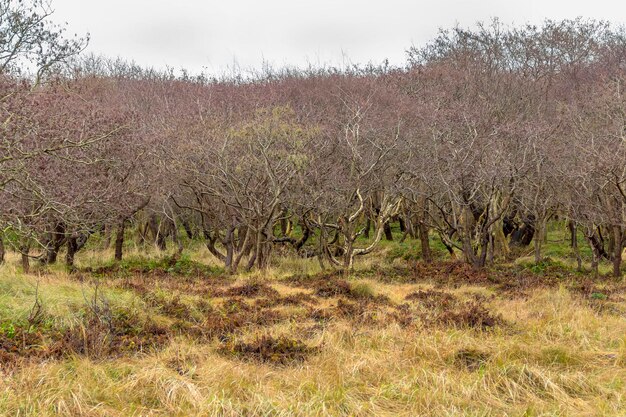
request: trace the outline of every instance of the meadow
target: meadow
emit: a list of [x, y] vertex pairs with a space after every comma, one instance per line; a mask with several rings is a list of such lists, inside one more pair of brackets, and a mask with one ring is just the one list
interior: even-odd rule
[[126, 260], [112, 263], [112, 252], [99, 249], [97, 240], [77, 258], [77, 272], [69, 273], [55, 264], [23, 274], [14, 253], [0, 269], [0, 415], [57, 415], [114, 416], [144, 415], [287, 416], [444, 416], [448, 415], [495, 416], [595, 415], [618, 416], [626, 413], [626, 284], [608, 276], [610, 265], [601, 264], [601, 277], [592, 280], [589, 271], [577, 271], [562, 225], [553, 225], [545, 245], [546, 260], [539, 264], [523, 254], [515, 261], [481, 269], [449, 259], [434, 237], [432, 242], [438, 259], [429, 264], [418, 260], [419, 241], [383, 242], [373, 255], [358, 261], [353, 272], [321, 271], [317, 260], [282, 255], [268, 270], [227, 275], [204, 247], [192, 244], [179, 260], [153, 248], [135, 247], [129, 239]]

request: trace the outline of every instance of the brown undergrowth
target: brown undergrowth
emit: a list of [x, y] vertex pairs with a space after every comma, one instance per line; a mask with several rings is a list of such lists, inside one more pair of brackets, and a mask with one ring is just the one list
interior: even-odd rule
[[[70, 355], [82, 355], [94, 358], [114, 357], [163, 348], [174, 337], [183, 336], [202, 341], [209, 341], [215, 338], [223, 343], [222, 349], [230, 349], [243, 355], [255, 352], [256, 347], [234, 342], [238, 336], [259, 329], [268, 329], [281, 323], [309, 321], [321, 329], [330, 323], [346, 321], [357, 327], [385, 327], [392, 323], [419, 328], [428, 327], [467, 328], [485, 330], [509, 325], [502, 315], [492, 310], [488, 303], [496, 296], [516, 299], [537, 288], [548, 288], [564, 284], [599, 312], [622, 313], [624, 286], [612, 283], [594, 283], [589, 280], [565, 280], [549, 275], [538, 275], [521, 268], [478, 271], [465, 264], [456, 262], [438, 262], [429, 264], [418, 263], [410, 267], [375, 268], [354, 274], [355, 278], [367, 279], [387, 286], [421, 284], [430, 284], [404, 294], [400, 300], [393, 301], [389, 295], [374, 291], [367, 282], [350, 280], [341, 272], [312, 275], [295, 275], [279, 281], [260, 282], [255, 280], [236, 283], [233, 278], [199, 277], [184, 277], [158, 269], [154, 277], [139, 269], [121, 278], [115, 275], [110, 279], [109, 285], [131, 291], [145, 303], [148, 315], [141, 317], [125, 309], [112, 310], [105, 299], [96, 296], [82, 307], [79, 324], [66, 328], [18, 325], [0, 332], [0, 363], [6, 367], [25, 362], [59, 359]], [[275, 349], [280, 350], [290, 345], [287, 340], [268, 337], [256, 342], [258, 358]], [[468, 285], [486, 288], [493, 292], [491, 298], [477, 293], [467, 298], [453, 291]], [[96, 275], [105, 274], [108, 270], [102, 268], [90, 271]], [[286, 285], [290, 291], [276, 289], [276, 285]]]
[[463, 264], [442, 262], [429, 265], [381, 265], [348, 275], [340, 271], [321, 274], [224, 276], [139, 271], [98, 275], [99, 287], [93, 288], [93, 276], [83, 271], [82, 277], [50, 274], [41, 277], [39, 308], [29, 279], [4, 276], [0, 282], [0, 372], [3, 377], [0, 410], [9, 415], [84, 415], [250, 415], [304, 415], [399, 415], [458, 415], [461, 409], [476, 415], [620, 415], [625, 405], [622, 393], [626, 355], [624, 340], [624, 285], [605, 278], [591, 281], [580, 274], [547, 268], [540, 273], [522, 265], [477, 271]]
[[302, 362], [310, 356], [318, 352], [320, 348], [310, 346], [298, 339], [292, 339], [285, 336], [274, 337], [267, 335], [263, 335], [248, 343], [241, 341], [224, 343], [219, 350], [221, 354], [243, 360], [255, 361], [275, 365], [288, 365]]

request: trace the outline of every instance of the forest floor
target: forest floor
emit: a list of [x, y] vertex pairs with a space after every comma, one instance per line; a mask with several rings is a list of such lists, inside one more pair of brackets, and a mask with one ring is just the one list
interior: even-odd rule
[[101, 263], [102, 251], [83, 254], [78, 272], [68, 275], [60, 266], [26, 276], [19, 271], [14, 253], [0, 271], [0, 415], [38, 415], [129, 416], [133, 415], [314, 416], [579, 415], [626, 416], [626, 283], [603, 276], [595, 281], [560, 262], [547, 261], [539, 265], [521, 262], [476, 271], [461, 263], [441, 260], [428, 265], [399, 254], [400, 244], [384, 245], [369, 261], [363, 259], [351, 275], [318, 271], [314, 260], [287, 259], [266, 274], [224, 275], [218, 268], [197, 261], [208, 255], [199, 251], [174, 263], [161, 256], [142, 258], [135, 254], [121, 264]]

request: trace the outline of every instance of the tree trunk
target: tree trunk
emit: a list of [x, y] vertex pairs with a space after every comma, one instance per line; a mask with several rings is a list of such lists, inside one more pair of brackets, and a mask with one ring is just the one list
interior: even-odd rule
[[143, 222], [139, 221], [138, 220], [137, 233], [137, 243], [138, 245], [143, 247], [144, 244], [145, 246], [146, 240], [146, 235], [148, 230], [148, 226], [147, 222], [146, 224], [142, 226]]
[[57, 259], [58, 253], [62, 246], [65, 242], [65, 226], [61, 223], [56, 223], [54, 229], [50, 234], [50, 238], [46, 245], [46, 252], [44, 255], [45, 258], [42, 258], [42, 263], [47, 264], [55, 264]]
[[[280, 220], [281, 237], [282, 236], [288, 236], [290, 227], [288, 223], [289, 221], [287, 218], [283, 217]], [[287, 214], [285, 213], [284, 213], [282, 214]]]
[[159, 228], [158, 232], [157, 233], [157, 238], [156, 240], [157, 246], [160, 251], [165, 251], [167, 250], [167, 246], [166, 239], [167, 234]]
[[389, 221], [384, 224], [384, 228], [385, 238], [387, 241], [393, 241], [393, 236], [392, 229]]
[[[167, 230], [165, 226], [167, 223], [166, 221], [156, 222], [155, 235], [155, 241], [157, 246], [159, 250], [163, 251], [167, 250], [167, 245], [166, 240], [167, 234]], [[156, 221], [156, 216], [154, 216], [155, 220]]]
[[421, 255], [423, 260], [428, 263], [432, 261], [432, 254], [430, 246], [429, 237], [429, 232], [428, 227], [423, 221], [419, 221], [419, 235], [421, 247]]
[[338, 260], [334, 258], [329, 246], [330, 244], [328, 240], [328, 231], [323, 222], [321, 216], [318, 216], [318, 221], [320, 232], [319, 240], [318, 259], [322, 270], [326, 269], [324, 261], [328, 261], [331, 267], [336, 266], [338, 267], [342, 265]]
[[535, 263], [540, 263], [541, 261], [541, 248], [542, 244], [541, 243], [541, 239], [538, 237], [541, 235], [537, 235], [536, 239], [534, 241], [534, 255]]
[[247, 239], [246, 240], [248, 233], [248, 228], [244, 226], [239, 226], [237, 229], [237, 251], [239, 251], [243, 250], [244, 245]]
[[570, 220], [568, 223], [568, 228], [570, 232], [570, 244], [571, 248], [576, 249], [577, 249], [578, 245], [577, 238], [577, 226], [574, 222]]
[[326, 248], [327, 240], [326, 231], [324, 226], [322, 225], [320, 220], [320, 234], [318, 240], [318, 250], [317, 257], [322, 271], [326, 271], [326, 267], [324, 261], [327, 256], [327, 246]]
[[[241, 246], [238, 250], [239, 253], [234, 258], [232, 263], [231, 270], [234, 274], [236, 272], [241, 261], [245, 257], [249, 256], [252, 249], [253, 244], [251, 238], [251, 234], [246, 227], [243, 239], [239, 238], [240, 242], [238, 242]], [[241, 228], [238, 229], [241, 231]]]
[[21, 256], [21, 260], [23, 271], [27, 275], [30, 271], [30, 257], [29, 259], [30, 244], [28, 243], [24, 243], [20, 248]]
[[468, 205], [464, 205], [461, 210], [461, 223], [459, 229], [459, 235], [465, 262], [473, 266], [477, 266], [478, 260], [473, 246], [472, 239], [475, 220], [474, 213]]
[[59, 248], [53, 247], [51, 247], [47, 249], [46, 264], [47, 264], [51, 265], [56, 263], [58, 255]]
[[608, 236], [609, 234], [608, 239], [607, 251], [609, 254], [610, 260], [612, 261], [614, 260], [614, 256], [616, 252], [616, 247], [620, 245], [618, 242], [616, 245], [615, 238], [615, 233], [613, 228], [612, 226], [607, 230]]
[[[454, 251], [454, 247], [448, 243], [448, 242], [444, 236], [443, 232], [439, 231], [440, 239], [440, 240], [443, 244], [448, 252], [452, 260], [456, 260], [457, 258], [456, 254]], [[450, 238], [452, 237], [453, 233], [448, 233], [450, 234]]]
[[104, 228], [104, 237], [103, 244], [102, 246], [103, 250], [107, 250], [110, 246], [111, 240], [111, 225], [105, 225]]
[[600, 258], [601, 256], [600, 251], [594, 239], [595, 235], [592, 231], [592, 234], [587, 236], [588, 241], [592, 251], [592, 255], [591, 268], [594, 273], [594, 277], [598, 278], [599, 272], [598, 267]]
[[577, 271], [581, 272], [582, 270], [582, 257], [580, 253], [580, 249], [578, 245], [576, 244], [577, 245], [573, 248], [574, 250], [575, 255], [577, 263]]
[[405, 221], [403, 217], [401, 216], [399, 216], [398, 218], [399, 224], [400, 233], [401, 232], [403, 233], [407, 231], [407, 226]]
[[378, 212], [374, 229], [375, 235], [373, 240], [367, 248], [355, 248], [354, 243], [358, 235], [354, 230], [355, 224], [350, 220], [353, 216], [344, 218], [340, 223], [343, 227], [342, 232], [345, 240], [344, 245], [344, 265], [346, 272], [353, 268], [354, 260], [355, 256], [360, 256], [368, 254], [373, 250], [380, 241], [385, 230], [385, 226], [393, 215], [398, 206], [399, 201], [387, 201], [384, 199]]
[[301, 238], [294, 244], [294, 247], [296, 251], [300, 251], [300, 250], [308, 240], [310, 238], [311, 234], [311, 229], [308, 224], [306, 220], [302, 219], [300, 222], [301, 226], [302, 234]]
[[252, 269], [260, 256], [261, 248], [262, 237], [262, 233], [261, 230], [257, 230], [255, 235], [254, 238], [254, 243], [253, 245], [254, 249], [252, 255], [249, 260], [246, 268], [248, 271], [252, 270]]
[[541, 262], [542, 258], [541, 251], [543, 242], [544, 244], [543, 236], [547, 234], [546, 229], [547, 231], [547, 219], [545, 216], [537, 219], [539, 220], [536, 223], [536, 228], [534, 238], [534, 253], [535, 263]]
[[171, 234], [173, 244], [177, 246], [175, 257], [177, 259], [180, 257], [184, 249], [182, 242], [178, 234], [178, 229], [177, 225], [175, 221], [172, 221], [172, 225]]
[[506, 259], [510, 254], [510, 250], [508, 242], [504, 232], [504, 227], [503, 204], [507, 204], [507, 202], [502, 200], [501, 193], [497, 192], [491, 199], [491, 203], [489, 206], [489, 219], [497, 219], [489, 227], [488, 236], [490, 251], [489, 257], [491, 262], [497, 257], [504, 258]]
[[609, 259], [609, 256], [606, 251], [604, 247], [604, 239], [600, 233], [600, 229], [598, 227], [597, 231], [592, 231], [590, 235], [586, 236], [593, 250], [597, 252], [598, 256], [598, 259], [602, 258]]
[[115, 245], [115, 261], [121, 261], [123, 256], [123, 248], [125, 228], [125, 220], [122, 220], [118, 225], [116, 234]]
[[193, 238], [193, 232], [189, 223], [186, 219], [182, 219], [181, 221], [186, 234], [188, 238], [188, 239], [192, 240]]
[[486, 265], [489, 247], [489, 234], [487, 234], [482, 236], [481, 240], [479, 257], [477, 256], [474, 263], [474, 267], [479, 268], [484, 268]]
[[166, 238], [167, 233], [162, 228], [164, 222], [159, 222], [157, 217], [154, 213], [150, 215], [147, 226], [151, 232], [153, 238], [153, 242], [159, 250], [164, 251], [167, 249]]
[[613, 242], [614, 240], [613, 249], [613, 273], [614, 277], [619, 278], [621, 277], [622, 243], [622, 228], [618, 225], [613, 225]]
[[0, 264], [3, 264], [5, 260], [5, 248], [2, 236], [0, 234]]
[[346, 237], [344, 251], [344, 265], [343, 265], [346, 270], [351, 270], [353, 266], [354, 256], [353, 251], [354, 253], [354, 249], [353, 240], [348, 237]]
[[228, 230], [225, 238], [223, 242], [224, 248], [225, 246], [226, 252], [224, 262], [226, 269], [232, 273], [236, 272], [232, 268], [234, 257], [235, 246], [235, 242], [234, 238], [236, 229], [235, 226], [231, 226]]
[[70, 272], [74, 271], [74, 263], [75, 255], [78, 250], [78, 240], [75, 236], [70, 236], [67, 240], [66, 266]]
[[205, 244], [210, 253], [218, 259], [223, 262], [225, 261], [225, 255], [218, 250], [215, 245], [217, 241], [218, 237], [218, 232], [211, 233], [208, 229], [204, 228], [203, 232], [205, 240]]
[[416, 238], [415, 229], [411, 214], [410, 215], [410, 210], [406, 209], [404, 215], [400, 217], [400, 221], [401, 231], [403, 231], [403, 234], [400, 240], [400, 243], [403, 243], [407, 237]]

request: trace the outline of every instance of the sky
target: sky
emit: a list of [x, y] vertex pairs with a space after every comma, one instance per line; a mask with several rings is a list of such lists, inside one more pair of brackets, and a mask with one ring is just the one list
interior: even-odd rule
[[228, 0], [224, 1], [202, 0], [52, 0], [53, 20], [58, 23], [67, 22], [68, 33], [91, 34], [91, 40], [87, 52], [132, 60], [143, 67], [186, 69], [191, 73], [220, 74], [234, 69], [258, 69], [265, 63], [275, 66], [337, 65], [380, 63], [387, 58], [392, 65], [402, 65], [406, 59], [406, 50], [412, 45], [421, 46], [437, 35], [438, 29], [459, 25], [469, 27], [495, 17], [509, 24], [538, 23], [544, 20], [582, 17], [608, 20], [619, 24], [626, 23], [626, 0], [466, 0], [413, 1], [405, 0]]

